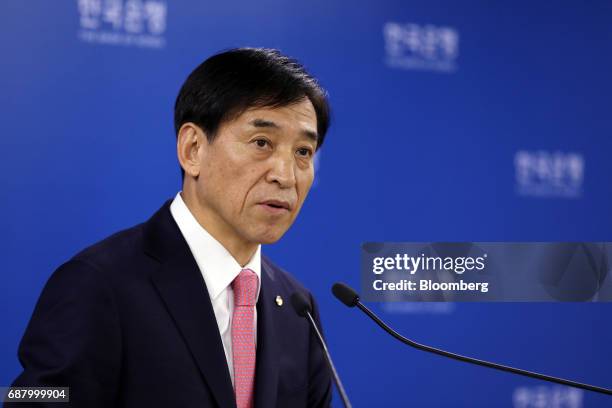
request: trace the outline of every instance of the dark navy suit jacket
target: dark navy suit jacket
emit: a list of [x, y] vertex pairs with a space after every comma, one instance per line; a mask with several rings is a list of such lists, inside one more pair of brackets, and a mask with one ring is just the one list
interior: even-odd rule
[[[15, 381], [13, 386], [70, 386], [70, 402], [56, 405], [62, 407], [235, 407], [235, 400], [221, 339], [204, 280], [187, 244], [172, 217], [167, 203], [145, 223], [118, 233], [83, 251], [55, 271], [42, 292], [19, 348], [19, 359], [24, 369]], [[257, 306], [258, 318], [255, 402], [257, 408], [286, 407], [328, 407], [331, 399], [331, 377], [322, 352], [305, 319], [296, 315], [288, 300], [293, 292], [301, 292], [312, 302], [315, 319], [319, 319], [315, 303], [309, 292], [291, 276], [262, 256], [261, 290]], [[274, 299], [280, 294], [285, 303], [279, 307]], [[14, 406], [25, 407], [25, 402]]]

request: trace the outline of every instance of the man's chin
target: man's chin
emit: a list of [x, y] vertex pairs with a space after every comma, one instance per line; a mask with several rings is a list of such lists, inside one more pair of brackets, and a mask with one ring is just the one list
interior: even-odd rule
[[275, 243], [281, 238], [283, 234], [279, 234], [281, 235], [277, 235], [269, 236], [267, 235], [260, 237], [259, 242], [261, 244], [271, 244]]
[[269, 230], [256, 235], [255, 241], [261, 244], [272, 244], [280, 240], [287, 230], [285, 229], [281, 230]]

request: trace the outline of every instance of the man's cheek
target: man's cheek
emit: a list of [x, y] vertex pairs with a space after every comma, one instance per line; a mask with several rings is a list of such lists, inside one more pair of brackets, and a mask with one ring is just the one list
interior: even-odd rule
[[303, 178], [301, 179], [299, 184], [301, 187], [301, 193], [304, 197], [305, 198], [313, 184], [314, 180], [314, 174], [311, 172], [306, 173], [308, 174], [304, 174]]

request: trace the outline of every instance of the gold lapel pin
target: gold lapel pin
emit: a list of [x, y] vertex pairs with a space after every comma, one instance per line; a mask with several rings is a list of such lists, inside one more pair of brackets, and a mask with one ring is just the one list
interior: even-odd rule
[[283, 304], [283, 298], [279, 295], [277, 295], [275, 299], [277, 306], [281, 307]]

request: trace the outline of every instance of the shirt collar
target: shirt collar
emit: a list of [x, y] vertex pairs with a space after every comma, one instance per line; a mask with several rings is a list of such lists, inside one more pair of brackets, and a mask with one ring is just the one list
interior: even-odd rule
[[204, 278], [211, 300], [217, 298], [232, 282], [238, 275], [242, 269], [248, 268], [255, 272], [258, 277], [258, 284], [257, 297], [258, 299], [261, 283], [261, 245], [259, 245], [248, 263], [242, 268], [224, 246], [199, 224], [183, 200], [179, 191], [170, 207], [170, 211], [189, 247]]

